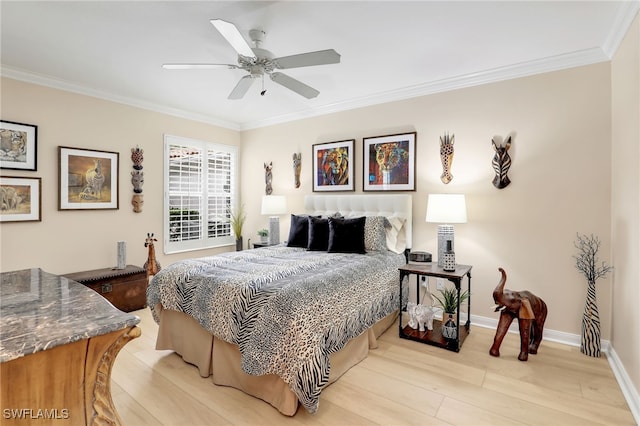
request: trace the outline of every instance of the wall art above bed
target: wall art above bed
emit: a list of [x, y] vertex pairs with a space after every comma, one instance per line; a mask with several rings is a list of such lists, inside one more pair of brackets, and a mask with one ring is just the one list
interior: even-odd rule
[[335, 142], [318, 144], [313, 145], [313, 192], [339, 191], [354, 191], [354, 171], [353, 167], [354, 151], [354, 139]]
[[417, 132], [409, 133], [363, 138], [363, 191], [415, 191], [415, 155]]

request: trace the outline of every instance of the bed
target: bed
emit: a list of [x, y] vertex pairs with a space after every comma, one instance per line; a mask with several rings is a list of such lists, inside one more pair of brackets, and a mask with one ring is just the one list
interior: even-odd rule
[[148, 303], [159, 328], [155, 349], [176, 351], [186, 362], [196, 365], [202, 378], [211, 376], [214, 384], [234, 387], [269, 403], [285, 415], [293, 416], [300, 405], [313, 414], [317, 410], [321, 390], [366, 357], [370, 349], [376, 347], [376, 339], [396, 321], [399, 303], [398, 267], [406, 262], [406, 251], [411, 245], [412, 200], [410, 195], [306, 195], [303, 212], [291, 216], [291, 227], [286, 244], [176, 262], [160, 271], [151, 281], [148, 291]]

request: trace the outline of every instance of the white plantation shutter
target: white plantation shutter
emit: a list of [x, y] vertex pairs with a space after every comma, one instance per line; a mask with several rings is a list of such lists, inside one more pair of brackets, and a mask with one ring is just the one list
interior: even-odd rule
[[232, 234], [229, 219], [229, 210], [237, 207], [237, 147], [211, 143], [165, 135], [165, 224], [164, 253], [170, 253], [233, 244], [235, 240]]

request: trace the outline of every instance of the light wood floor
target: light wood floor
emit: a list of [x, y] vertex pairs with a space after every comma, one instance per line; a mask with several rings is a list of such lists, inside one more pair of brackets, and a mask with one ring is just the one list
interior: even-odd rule
[[500, 359], [488, 355], [494, 330], [473, 327], [459, 354], [399, 338], [396, 327], [391, 327], [381, 338], [379, 348], [370, 352], [369, 357], [350, 370], [338, 381], [323, 391], [318, 412], [313, 416], [301, 408], [294, 417], [284, 417], [269, 405], [234, 389], [214, 385], [210, 379], [201, 379], [195, 367], [185, 363], [175, 353], [154, 350], [157, 329], [149, 309], [134, 312], [141, 317], [142, 336], [128, 343], [117, 357], [112, 375], [112, 393], [114, 402], [125, 425], [272, 425], [293, 424], [350, 425], [635, 425], [634, 420], [605, 358], [592, 358], [582, 355], [577, 348], [544, 341], [538, 354], [523, 362], [517, 361], [518, 335], [508, 335], [502, 345]]

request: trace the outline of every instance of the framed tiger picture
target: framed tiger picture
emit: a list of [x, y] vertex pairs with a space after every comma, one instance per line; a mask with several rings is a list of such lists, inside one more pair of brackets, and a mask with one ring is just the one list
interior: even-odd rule
[[29, 124], [0, 120], [0, 168], [30, 171], [37, 171], [37, 126]]

